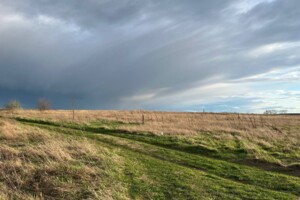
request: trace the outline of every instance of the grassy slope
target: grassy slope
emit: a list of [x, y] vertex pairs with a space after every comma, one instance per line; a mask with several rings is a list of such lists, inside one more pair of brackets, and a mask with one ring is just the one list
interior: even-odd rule
[[[62, 126], [80, 130], [85, 130], [97, 133], [103, 133], [146, 143], [168, 148], [182, 151], [193, 154], [203, 155], [232, 162], [244, 164], [263, 168], [268, 170], [282, 172], [300, 177], [300, 153], [297, 149], [293, 150], [290, 145], [284, 144], [280, 144], [274, 145], [278, 148], [267, 148], [262, 144], [259, 146], [252, 143], [246, 139], [239, 137], [238, 133], [231, 133], [231, 137], [227, 139], [223, 137], [214, 137], [223, 134], [221, 133], [203, 132], [195, 136], [184, 136], [178, 135], [158, 136], [154, 134], [145, 132], [129, 132], [125, 130], [121, 130], [120, 127], [131, 126], [131, 124], [126, 124], [118, 122], [99, 121], [87, 124], [66, 123], [62, 122], [58, 123], [56, 122], [33, 120], [36, 122], [57, 126]], [[278, 164], [277, 162], [273, 162], [275, 158], [273, 157], [283, 157], [287, 160], [288, 159], [290, 164], [286, 166]], [[264, 157], [267, 159], [260, 159], [255, 157]], [[249, 146], [251, 146], [251, 150], [249, 153]]]
[[117, 150], [105, 147], [96, 143], [89, 139], [52, 132], [33, 127], [24, 126], [9, 120], [0, 120], [0, 199], [22, 199], [26, 200], [31, 199], [85, 199], [89, 198], [96, 199], [129, 199], [126, 184], [117, 179], [123, 174], [125, 159], [119, 155]]
[[[159, 135], [162, 131], [167, 135], [173, 136], [171, 137], [166, 137], [165, 143], [170, 143], [170, 147], [179, 146], [194, 152], [204, 150], [206, 154], [235, 162], [241, 162], [270, 169], [277, 169], [285, 171], [294, 172], [296, 168], [300, 173], [300, 116], [284, 115], [223, 114], [209, 113], [177, 113], [159, 112], [137, 111], [88, 111], [80, 110], [76, 111], [76, 116], [73, 120], [71, 111], [63, 110], [47, 111], [43, 112], [32, 110], [20, 110], [13, 114], [4, 111], [0, 113], [6, 116], [24, 117], [63, 122], [70, 122], [87, 123], [96, 127], [103, 126], [112, 129], [111, 122], [105, 124], [102, 120], [119, 121], [119, 123], [114, 123], [122, 132], [127, 131], [140, 134], [142, 133]], [[145, 119], [145, 124], [140, 123], [143, 115]], [[157, 141], [161, 143], [163, 138]], [[178, 145], [173, 140], [177, 140]], [[172, 142], [167, 140], [171, 138]]]
[[[89, 138], [97, 142], [99, 146], [111, 149], [115, 151], [118, 150], [118, 155], [125, 160], [122, 166], [125, 167], [123, 173], [116, 175], [121, 183], [126, 183], [127, 194], [128, 198], [147, 199], [155, 198], [168, 199], [176, 197], [179, 199], [187, 198], [192, 199], [216, 199], [296, 199], [296, 195], [300, 196], [300, 179], [296, 177], [288, 176], [276, 173], [267, 172], [262, 170], [206, 157], [200, 156], [186, 150], [182, 151], [172, 150], [178, 147], [164, 148], [169, 146], [153, 142], [148, 140], [149, 136], [145, 139], [143, 135], [132, 138], [132, 134], [119, 134], [115, 131], [110, 131], [116, 128], [116, 124], [105, 124], [109, 129], [99, 129], [99, 124], [94, 124], [89, 127], [71, 124], [62, 125], [69, 128], [57, 127], [61, 124], [31, 120], [28, 124], [57, 132], [64, 133], [77, 139], [82, 138]], [[152, 136], [153, 141], [159, 141], [162, 137], [156, 137]], [[106, 133], [103, 135], [95, 134], [96, 131]], [[137, 143], [136, 139], [142, 141]], [[196, 153], [201, 154], [201, 152]]]

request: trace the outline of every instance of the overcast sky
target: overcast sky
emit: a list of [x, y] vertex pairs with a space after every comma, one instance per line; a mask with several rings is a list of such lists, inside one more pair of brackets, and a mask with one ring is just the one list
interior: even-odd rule
[[51, 99], [54, 108], [69, 108], [71, 98], [76, 98], [78, 108], [85, 109], [144, 109], [190, 111], [204, 110], [209, 111], [262, 112], [267, 109], [287, 110], [291, 112], [300, 112], [300, 0], [294, 0], [134, 0], [0, 0], [0, 101], [1, 105], [11, 99], [19, 99], [25, 107], [34, 107], [38, 98], [45, 97]]

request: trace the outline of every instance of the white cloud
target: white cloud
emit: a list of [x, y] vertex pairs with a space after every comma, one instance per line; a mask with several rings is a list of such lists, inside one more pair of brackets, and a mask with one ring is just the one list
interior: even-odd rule
[[277, 43], [269, 44], [258, 47], [256, 47], [248, 53], [247, 53], [250, 57], [254, 57], [265, 56], [265, 55], [280, 51], [282, 51], [293, 48], [299, 48], [300, 46], [300, 42], [285, 42], [283, 43]]
[[297, 67], [281, 68], [276, 68], [267, 72], [266, 72], [252, 76], [239, 79], [235, 80], [232, 81], [234, 82], [253, 82], [253, 83], [258, 81], [275, 82], [290, 82], [288, 83], [298, 82], [299, 84], [300, 78], [300, 66], [295, 66]]
[[270, 3], [274, 1], [277, 1], [275, 0], [241, 0], [237, 1], [237, 2], [233, 4], [231, 8], [235, 9], [237, 14], [244, 14], [248, 12], [254, 8], [256, 6], [262, 3]]

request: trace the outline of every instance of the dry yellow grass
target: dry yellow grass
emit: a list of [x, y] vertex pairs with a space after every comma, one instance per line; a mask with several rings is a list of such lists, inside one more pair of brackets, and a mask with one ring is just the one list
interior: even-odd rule
[[[201, 131], [217, 132], [240, 133], [251, 138], [258, 138], [266, 140], [278, 140], [289, 139], [293, 142], [300, 142], [300, 136], [299, 131], [289, 130], [289, 136], [287, 139], [285, 128], [291, 127], [300, 126], [300, 115], [265, 115], [243, 114], [225, 114], [203, 113], [186, 113], [164, 112], [134, 111], [93, 111], [81, 110], [75, 111], [75, 117], [74, 121], [72, 111], [59, 110], [53, 111], [46, 111], [42, 112], [34, 110], [22, 110], [14, 112], [13, 116], [33, 118], [56, 121], [72, 121], [85, 123], [102, 120], [120, 121], [127, 124], [120, 128], [130, 131], [140, 131], [151, 132], [157, 134], [163, 133], [173, 135], [193, 135], [197, 134]], [[142, 124], [142, 116], [144, 116], [145, 124]], [[131, 126], [127, 126], [130, 122]]]
[[[2, 111], [2, 115], [9, 116], [42, 119], [46, 120], [85, 123], [104, 120], [124, 122], [125, 124], [118, 127], [120, 129], [133, 132], [149, 132], [155, 134], [171, 135], [181, 137], [186, 137], [183, 139], [193, 143], [195, 137], [203, 143], [212, 141], [215, 148], [220, 148], [218, 147], [226, 143], [227, 148], [231, 148], [232, 141], [238, 141], [252, 158], [278, 163], [282, 165], [287, 165], [295, 162], [300, 156], [300, 115], [266, 115], [244, 114], [226, 114], [204, 113], [191, 113], [140, 111], [98, 111], [76, 110], [74, 120], [72, 111], [60, 110], [54, 110], [41, 112], [36, 110], [19, 110], [12, 114]], [[277, 153], [283, 154], [274, 157], [272, 154]], [[143, 115], [145, 120], [145, 124], [142, 124], [142, 119]], [[209, 133], [209, 138], [202, 134]], [[290, 155], [294, 159], [289, 159]]]
[[[117, 184], [110, 190], [103, 190], [105, 186], [110, 184], [111, 179], [107, 175], [111, 170], [115, 170], [113, 166], [120, 167], [122, 160], [115, 154], [104, 148], [100, 148], [91, 141], [86, 139], [72, 139], [65, 136], [57, 134], [36, 128], [21, 125], [12, 120], [0, 120], [0, 200], [13, 199], [65, 199], [84, 198], [84, 193], [88, 197], [93, 197], [93, 199], [113, 199], [114, 192], [122, 194], [122, 190]], [[124, 196], [125, 200], [128, 197]]]
[[[145, 124], [138, 127], [146, 130], [159, 131], [164, 130], [171, 134], [191, 134], [196, 133], [200, 130], [216, 131], [228, 131], [247, 130], [265, 127], [271, 127], [300, 125], [300, 115], [266, 115], [244, 114], [227, 114], [205, 113], [190, 113], [168, 112], [138, 111], [100, 111], [78, 110], [75, 111], [75, 117], [73, 121], [73, 112], [65, 110], [54, 110], [41, 112], [36, 110], [20, 110], [15, 112], [12, 114], [8, 114], [10, 113], [2, 110], [2, 114], [14, 116], [34, 118], [57, 121], [65, 121], [88, 122], [100, 120], [107, 120], [118, 121], [128, 123], [133, 123], [141, 124], [143, 115], [145, 119]], [[137, 127], [131, 126], [131, 128], [137, 128]]]
[[[197, 113], [174, 113], [135, 111], [75, 111], [75, 120], [73, 120], [72, 111], [51, 111], [19, 110], [12, 113], [4, 111], [0, 112], [0, 199], [124, 199], [128, 199], [134, 196], [152, 197], [159, 190], [163, 196], [166, 190], [177, 190], [173, 195], [178, 195], [177, 184], [181, 183], [178, 178], [183, 178], [188, 185], [191, 176], [195, 176], [195, 172], [190, 174], [192, 169], [180, 166], [173, 159], [182, 159], [194, 165], [194, 156], [202, 160], [199, 164], [211, 173], [221, 176], [229, 174], [238, 181], [248, 177], [250, 183], [269, 188], [269, 184], [260, 176], [255, 177], [257, 172], [264, 173], [263, 170], [272, 170], [267, 166], [283, 165], [275, 169], [297, 176], [300, 157], [300, 135], [299, 116], [279, 115], [272, 115], [268, 116], [258, 115]], [[214, 178], [215, 176], [203, 176], [204, 172], [199, 172], [201, 176], [200, 180], [194, 182], [204, 188], [209, 188], [205, 181], [199, 181], [208, 177], [215, 179], [208, 185], [223, 184], [224, 179]], [[265, 165], [260, 168], [248, 168], [244, 165], [252, 165], [253, 158]], [[47, 120], [62, 122], [74, 122], [78, 124], [58, 123], [51, 125], [37, 120]], [[160, 159], [156, 153], [170, 155], [170, 163]], [[196, 190], [195, 197], [199, 194], [197, 184], [195, 188], [186, 188], [188, 192], [184, 196]], [[174, 166], [174, 171], [183, 170], [190, 173], [186, 176], [172, 172]], [[15, 117], [37, 119], [35, 125], [33, 120], [14, 120]], [[236, 190], [244, 194], [241, 188], [248, 190], [249, 184], [243, 185]], [[88, 130], [99, 130], [99, 135], [92, 134]], [[162, 133], [168, 136], [158, 137], [151, 135]], [[294, 188], [288, 188], [297, 194], [297, 183]], [[235, 167], [230, 171], [234, 162], [242, 164]], [[228, 167], [219, 169], [221, 162]], [[271, 176], [276, 180], [279, 174], [275, 173]], [[163, 177], [162, 182], [156, 182], [158, 177]], [[216, 170], [206, 165], [215, 165]], [[121, 130], [132, 131], [133, 135]], [[278, 188], [287, 187], [280, 183]], [[144, 154], [144, 148], [151, 150]], [[196, 148], [203, 151], [192, 152]], [[261, 192], [256, 194], [262, 195], [267, 191]], [[151, 134], [140, 134], [142, 132], [147, 132]], [[237, 184], [235, 180], [229, 184]], [[141, 122], [144, 115], [145, 123]], [[288, 171], [295, 169], [295, 173]], [[100, 128], [105, 126], [107, 130]], [[271, 175], [266, 173], [267, 178]], [[179, 149], [175, 151], [170, 148]], [[166, 147], [162, 150], [161, 146]], [[150, 191], [149, 187], [154, 189]]]

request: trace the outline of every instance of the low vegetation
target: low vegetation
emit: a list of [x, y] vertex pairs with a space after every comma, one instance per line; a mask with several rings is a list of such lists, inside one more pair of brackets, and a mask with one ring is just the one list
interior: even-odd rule
[[21, 103], [19, 101], [15, 100], [12, 100], [10, 101], [4, 106], [6, 110], [12, 111], [21, 109]]
[[104, 199], [122, 198], [122, 189], [121, 182], [115, 182], [116, 178], [114, 176], [119, 173], [118, 170], [122, 170], [122, 165], [123, 159], [114, 152], [109, 149], [96, 144], [92, 141], [84, 138], [75, 138], [61, 134], [22, 125], [11, 120], [1, 120], [0, 139], [0, 199], [81, 199], [102, 197]]
[[75, 120], [71, 111], [25, 111], [20, 110], [12, 114], [2, 111], [0, 121], [0, 191], [2, 199], [163, 199], [296, 199], [300, 197], [300, 125], [299, 116], [283, 115], [251, 115], [229, 114], [195, 113], [173, 113], [133, 111], [75, 111]]

